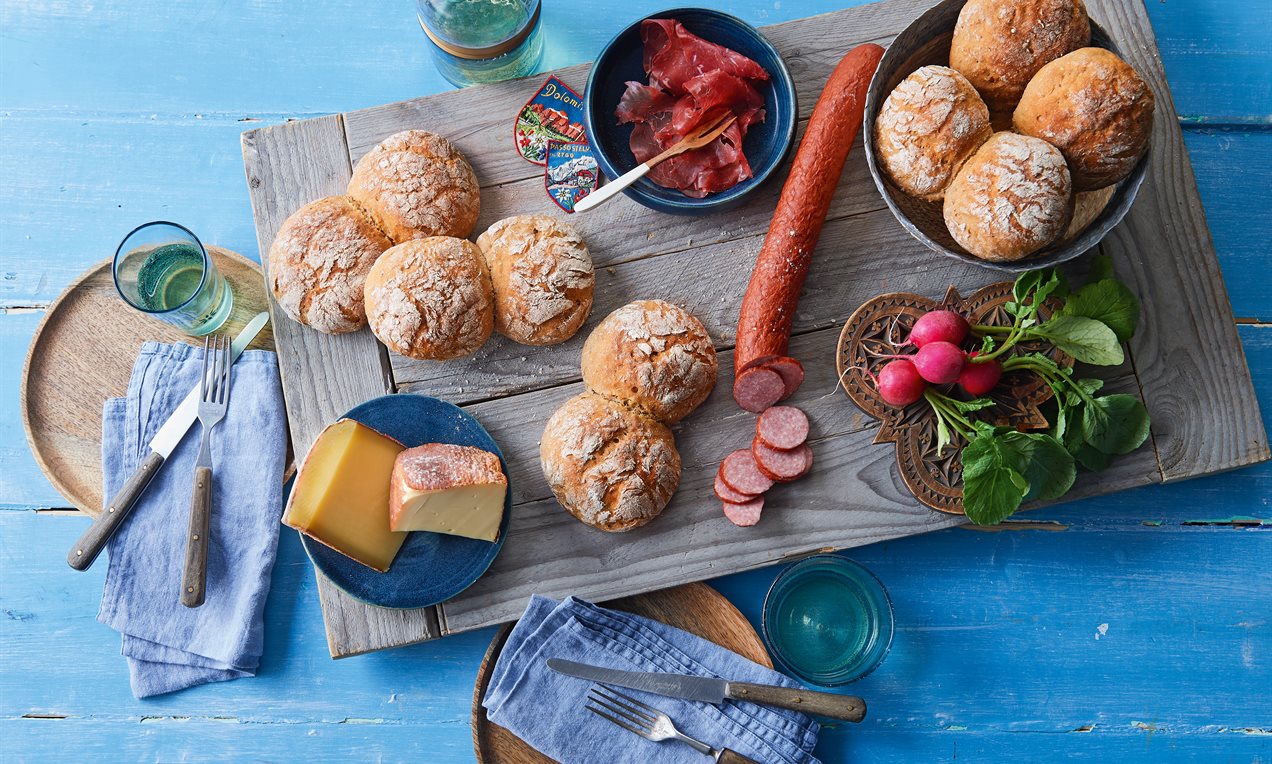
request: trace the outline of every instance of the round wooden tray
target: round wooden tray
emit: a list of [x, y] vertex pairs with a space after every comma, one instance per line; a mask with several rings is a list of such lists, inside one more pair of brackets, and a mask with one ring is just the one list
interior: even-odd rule
[[[921, 503], [935, 510], [962, 515], [962, 471], [958, 453], [965, 443], [956, 433], [944, 453], [936, 453], [936, 420], [930, 407], [922, 401], [899, 410], [888, 405], [879, 396], [872, 379], [864, 373], [866, 369], [873, 375], [894, 356], [918, 317], [936, 308], [950, 308], [967, 318], [970, 323], [1009, 327], [1013, 319], [1002, 307], [1012, 299], [1013, 281], [993, 283], [964, 298], [951, 286], [940, 303], [917, 294], [889, 293], [872, 298], [855, 311], [846, 323], [838, 341], [836, 362], [840, 383], [850, 399], [866, 413], [882, 422], [874, 443], [895, 442], [898, 470], [905, 485]], [[988, 396], [998, 404], [977, 413], [975, 417], [1025, 430], [1047, 428], [1048, 421], [1038, 408], [1054, 394], [1040, 378], [1028, 372], [1007, 373]], [[1021, 350], [1045, 352], [1062, 366], [1072, 366], [1074, 360], [1047, 343], [1020, 343]], [[1038, 311], [1044, 320], [1060, 303], [1051, 300]]]
[[[640, 615], [671, 625], [710, 640], [751, 660], [771, 668], [772, 662], [760, 638], [743, 615], [722, 595], [705, 583], [692, 583], [656, 592], [620, 599], [604, 604], [608, 607]], [[552, 760], [544, 756], [507, 730], [488, 721], [481, 701], [485, 694], [497, 659], [503, 648], [512, 627], [506, 624], [497, 633], [486, 653], [480, 666], [473, 695], [472, 712], [473, 741], [477, 760], [480, 764], [551, 764]]]
[[[117, 295], [109, 259], [85, 272], [54, 301], [36, 331], [27, 356], [21, 382], [20, 399], [24, 427], [31, 450], [46, 477], [61, 494], [79, 509], [96, 517], [102, 505], [101, 416], [104, 400], [125, 394], [137, 354], [145, 341], [197, 343], [201, 341], [162, 321], [131, 308]], [[220, 331], [235, 335], [253, 316], [267, 308], [265, 284], [257, 264], [243, 256], [220, 247], [207, 247], [221, 273], [229, 280], [234, 293], [233, 311]], [[250, 347], [273, 349], [272, 328], [267, 324]]]

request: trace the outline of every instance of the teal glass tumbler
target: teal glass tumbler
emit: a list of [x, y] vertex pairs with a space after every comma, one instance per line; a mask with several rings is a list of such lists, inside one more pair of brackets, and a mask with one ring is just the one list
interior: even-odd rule
[[114, 283], [122, 299], [137, 310], [154, 316], [193, 336], [203, 336], [219, 329], [232, 312], [233, 296], [230, 285], [216, 267], [210, 254], [194, 233], [179, 224], [157, 220], [140, 226], [127, 235], [117, 248], [113, 261]]
[[808, 684], [832, 688], [858, 680], [872, 672], [889, 653], [894, 632], [894, 621], [891, 601], [882, 583], [864, 567], [846, 558], [830, 553], [807, 558], [790, 566], [775, 579], [765, 598], [762, 615], [762, 633], [771, 654], [786, 671]]

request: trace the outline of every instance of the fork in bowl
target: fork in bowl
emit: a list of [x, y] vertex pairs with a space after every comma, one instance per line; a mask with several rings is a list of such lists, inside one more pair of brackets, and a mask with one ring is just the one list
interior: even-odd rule
[[200, 450], [196, 464], [180, 600], [183, 605], [191, 608], [200, 606], [205, 602], [208, 538], [212, 497], [212, 470], [210, 450], [210, 431], [225, 417], [230, 391], [231, 345], [230, 338], [218, 335], [205, 338], [198, 413], [202, 433]]
[[753, 760], [727, 748], [716, 749], [679, 731], [667, 714], [628, 695], [606, 687], [595, 686], [590, 689], [586, 709], [622, 728], [654, 742], [676, 740], [686, 744], [720, 764], [758, 764]]

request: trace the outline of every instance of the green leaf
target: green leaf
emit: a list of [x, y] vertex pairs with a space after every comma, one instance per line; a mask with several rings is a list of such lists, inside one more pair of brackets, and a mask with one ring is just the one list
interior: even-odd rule
[[1087, 469], [1093, 472], [1099, 472], [1107, 468], [1112, 460], [1112, 456], [1104, 453], [1084, 443], [1077, 449], [1077, 453], [1074, 456], [1075, 460]]
[[1150, 427], [1149, 415], [1142, 403], [1135, 397], [1125, 394], [1115, 394], [1097, 398], [1083, 409], [1081, 424], [1082, 436], [1085, 442], [1097, 450], [1106, 454], [1126, 454], [1138, 448], [1148, 438]]
[[988, 398], [979, 398], [968, 401], [962, 401], [951, 397], [948, 400], [959, 413], [967, 414], [982, 410], [996, 405], [996, 401]]
[[1016, 303], [1021, 303], [1025, 302], [1028, 296], [1037, 290], [1043, 279], [1046, 270], [1026, 271], [1019, 275], [1013, 285], [1013, 296]]
[[966, 516], [977, 525], [993, 525], [1010, 516], [1019, 506], [1029, 488], [1029, 481], [1011, 464], [1019, 460], [1019, 452], [1005, 446], [997, 430], [1006, 428], [978, 429], [978, 434], [963, 450], [961, 456], [963, 467], [963, 505]]
[[1064, 495], [1072, 486], [1076, 477], [1076, 470], [1074, 459], [1058, 440], [1049, 435], [1032, 433], [1022, 435], [1029, 440], [1031, 446], [1029, 462], [1023, 474], [1030, 483], [1030, 491], [1027, 498], [1046, 500], [1056, 499]]
[[1115, 278], [1112, 259], [1106, 255], [1099, 255], [1092, 258], [1090, 270], [1088, 274], [1087, 282], [1092, 283]]
[[1123, 351], [1114, 331], [1099, 321], [1087, 317], [1062, 315], [1054, 317], [1043, 325], [1030, 330], [1031, 335], [1047, 339], [1077, 360], [1089, 364], [1111, 366], [1121, 364], [1124, 359]]
[[1104, 387], [1104, 380], [1096, 378], [1083, 378], [1075, 380], [1075, 384], [1079, 387], [1089, 396], [1093, 396]]
[[939, 456], [943, 453], [944, 449], [951, 441], [949, 429], [944, 418], [941, 414], [937, 413], [935, 418], [937, 425], [937, 455]]
[[1013, 297], [1017, 303], [1025, 303], [1028, 299], [1035, 308], [1043, 303], [1053, 294], [1060, 295], [1067, 293], [1067, 285], [1062, 274], [1054, 269], [1049, 268], [1024, 273], [1019, 276], [1013, 286]]
[[979, 355], [986, 355], [992, 352], [996, 345], [994, 338], [987, 334], [982, 340]]
[[1099, 321], [1111, 328], [1120, 342], [1126, 342], [1134, 333], [1138, 324], [1140, 313], [1139, 301], [1129, 289], [1119, 281], [1107, 279], [1086, 285], [1070, 296], [1058, 315], [1066, 316], [1081, 316]]

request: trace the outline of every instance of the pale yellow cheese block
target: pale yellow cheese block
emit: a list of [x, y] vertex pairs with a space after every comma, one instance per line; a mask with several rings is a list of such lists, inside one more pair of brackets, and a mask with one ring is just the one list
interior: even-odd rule
[[338, 420], [322, 431], [302, 464], [283, 518], [285, 524], [369, 567], [381, 572], [387, 571], [407, 536], [406, 532], [395, 532], [389, 529], [389, 505], [390, 481], [396, 456], [405, 449], [401, 444], [353, 420]]
[[399, 531], [430, 531], [494, 542], [497, 538], [503, 515], [507, 483], [498, 456], [475, 447], [433, 443], [402, 451], [397, 457], [393, 471], [390, 501], [390, 528]]

